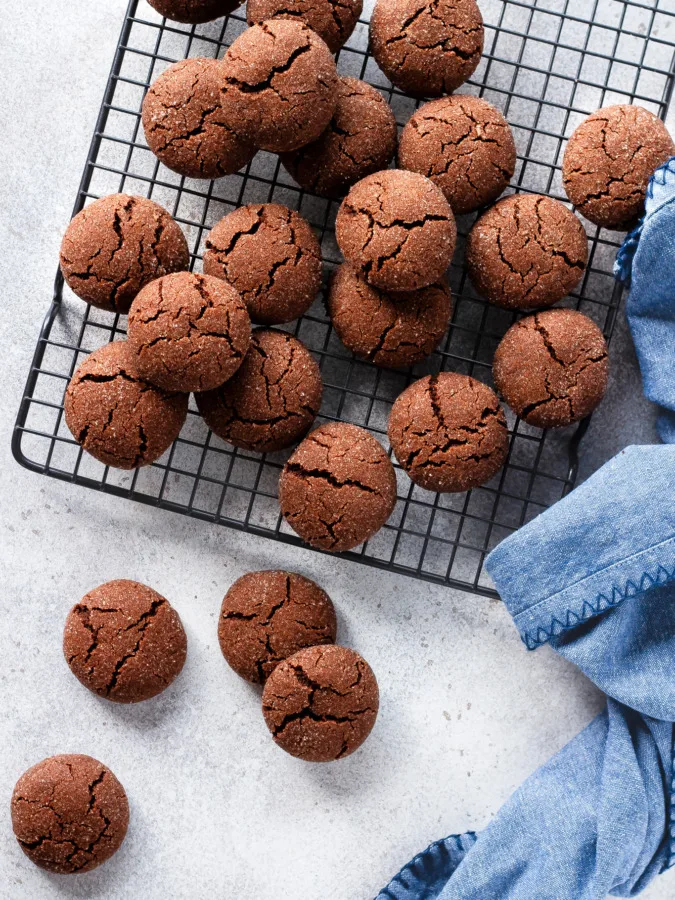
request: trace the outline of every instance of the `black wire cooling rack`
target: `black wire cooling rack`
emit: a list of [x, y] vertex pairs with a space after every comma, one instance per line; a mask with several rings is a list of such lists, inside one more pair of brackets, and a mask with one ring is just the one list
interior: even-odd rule
[[[480, 94], [502, 110], [513, 127], [519, 163], [512, 183], [514, 190], [544, 193], [565, 200], [559, 171], [566, 138], [583, 117], [603, 104], [638, 102], [664, 118], [673, 86], [673, 51], [675, 44], [675, 0], [479, 0], [486, 26], [485, 53], [478, 70], [462, 91]], [[209, 432], [193, 406], [180, 438], [158, 463], [130, 474], [105, 467], [81, 451], [64, 424], [63, 397], [66, 384], [85, 353], [125, 335], [126, 319], [88, 307], [72, 296], [58, 274], [53, 299], [40, 334], [13, 436], [13, 454], [22, 465], [39, 473], [300, 546], [300, 542], [279, 516], [277, 480], [288, 453], [263, 456], [231, 448]], [[219, 56], [246, 25], [243, 10], [206, 26], [190, 27], [163, 20], [142, 0], [130, 1], [75, 207], [75, 214], [93, 199], [118, 191], [150, 196], [170, 210], [183, 227], [191, 247], [193, 266], [199, 266], [206, 233], [223, 215], [242, 203], [276, 201], [298, 209], [319, 232], [327, 272], [341, 261], [332, 229], [337, 205], [299, 190], [271, 153], [259, 153], [245, 171], [210, 184], [181, 178], [160, 165], [146, 147], [139, 116], [146, 87], [171, 63], [189, 56]], [[491, 596], [495, 595], [483, 565], [486, 555], [500, 540], [560, 498], [576, 482], [578, 446], [587, 424], [553, 433], [531, 428], [508, 413], [511, 438], [508, 463], [486, 486], [461, 495], [435, 495], [414, 486], [397, 467], [398, 504], [387, 526], [363, 547], [342, 556], [371, 565]], [[456, 303], [452, 323], [442, 347], [430, 360], [406, 373], [383, 370], [353, 359], [333, 333], [321, 299], [291, 329], [312, 351], [319, 361], [326, 387], [320, 418], [345, 420], [369, 428], [386, 444], [386, 422], [392, 401], [413, 378], [444, 369], [466, 373], [490, 384], [492, 355], [513, 316], [485, 304], [471, 291], [462, 264], [464, 240], [474, 216], [459, 220], [459, 247], [450, 275]], [[610, 273], [620, 237], [587, 224], [591, 260], [580, 289], [565, 302], [591, 316], [610, 338], [621, 295]], [[370, 3], [337, 63], [340, 73], [362, 78], [380, 89], [391, 103], [401, 125], [419, 104], [392, 88], [366, 51]]]

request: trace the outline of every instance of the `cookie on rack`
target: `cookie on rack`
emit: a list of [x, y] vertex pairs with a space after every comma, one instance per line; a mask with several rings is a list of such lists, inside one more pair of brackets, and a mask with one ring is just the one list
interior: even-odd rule
[[256, 452], [274, 452], [287, 448], [302, 438], [312, 425], [321, 405], [323, 387], [319, 366], [302, 342], [287, 333], [269, 329], [258, 329], [253, 332], [249, 349], [241, 366], [233, 377], [214, 390], [196, 394], [197, 406], [208, 426], [223, 440], [237, 447]]
[[240, 0], [148, 0], [151, 6], [166, 18], [179, 22], [189, 24], [202, 24], [230, 14], [240, 5]]
[[152, 83], [144, 99], [142, 109], [142, 122], [147, 143], [151, 151], [165, 166], [181, 175], [196, 179], [216, 179], [233, 173], [249, 163], [255, 154], [255, 148], [230, 129], [223, 120], [220, 104], [220, 61], [208, 58], [193, 58], [181, 61], [171, 66]]
[[508, 455], [509, 439], [505, 416], [496, 394], [484, 384], [468, 376], [442, 371], [439, 375], [426, 376], [410, 385], [394, 402], [389, 419], [388, 436], [396, 459], [414, 483], [428, 490], [439, 492], [462, 492], [486, 484], [503, 466]]
[[304, 23], [285, 19], [273, 19], [248, 28], [229, 47], [221, 63], [221, 101], [223, 121], [244, 140], [261, 149], [279, 153], [294, 150], [317, 139], [329, 124], [336, 106], [338, 79], [335, 62], [325, 42]]
[[352, 549], [375, 535], [386, 522], [393, 511], [396, 500], [396, 477], [391, 461], [378, 441], [365, 429], [346, 423], [334, 422], [322, 425], [306, 437], [285, 465], [279, 481], [279, 498], [282, 514], [292, 529], [307, 543], [316, 548], [336, 552]]
[[256, 571], [244, 575], [231, 586], [223, 599], [218, 625], [218, 640], [225, 659], [235, 672], [252, 683], [263, 684], [280, 662], [307, 647], [334, 643], [337, 629], [335, 609], [327, 593], [314, 582], [296, 573], [281, 571]]
[[431, 97], [453, 92], [473, 74], [481, 59], [484, 37], [483, 20], [476, 0], [377, 0], [370, 21], [370, 47], [376, 62], [390, 81], [403, 92], [418, 97]]
[[560, 201], [537, 194], [515, 194], [500, 201], [477, 220], [468, 237], [466, 248], [466, 264], [469, 277], [476, 291], [493, 305], [508, 309], [529, 310], [550, 306], [575, 289], [582, 280], [588, 261], [588, 240], [581, 220]]
[[258, 24], [274, 18], [284, 18], [304, 22], [323, 39], [331, 52], [336, 53], [347, 41], [354, 29], [362, 10], [362, 0], [247, 0], [247, 20], [249, 25]]
[[75, 874], [91, 871], [112, 857], [124, 841], [129, 823], [129, 806], [125, 790], [110, 769], [91, 757], [78, 754], [66, 754], [47, 758], [27, 770], [16, 783], [11, 800], [11, 817], [14, 834], [23, 851], [36, 866], [56, 874]]
[[528, 424], [541, 428], [562, 427], [586, 418], [599, 405], [606, 391], [609, 365], [607, 344], [600, 329], [589, 317], [571, 309], [555, 309], [522, 318], [509, 329], [496, 350], [493, 367], [495, 385], [508, 405]]
[[496, 200], [508, 185], [515, 171], [516, 151], [513, 135], [507, 121], [498, 109], [483, 99], [469, 95], [453, 95], [433, 100], [421, 106], [412, 116], [403, 129], [399, 142], [398, 161], [401, 168], [421, 173], [431, 179], [443, 192], [456, 215], [469, 213]]
[[307, 311], [317, 297], [321, 285], [322, 271], [321, 249], [313, 229], [299, 213], [279, 204], [270, 203], [242, 206], [228, 214], [216, 224], [207, 236], [203, 265], [205, 274], [225, 279], [241, 294], [253, 321], [265, 325], [281, 324], [297, 318]]
[[128, 346], [137, 372], [141, 378], [164, 390], [185, 392], [211, 390], [218, 387], [233, 376], [242, 363], [250, 344], [251, 322], [244, 301], [232, 286], [218, 278], [196, 273], [182, 272], [157, 279], [142, 290], [132, 304], [128, 321]]
[[283, 165], [301, 187], [320, 196], [334, 198], [343, 196], [350, 187], [362, 178], [387, 167], [396, 150], [397, 126], [393, 111], [380, 92], [364, 82], [351, 77], [339, 77], [337, 105], [328, 127], [317, 140], [295, 151], [279, 155]]
[[179, 616], [167, 600], [154, 590], [135, 581], [121, 579], [106, 583], [90, 591], [71, 609], [66, 621], [63, 639], [63, 651], [71, 671], [84, 686], [101, 697], [123, 704], [140, 702], [158, 695], [174, 681], [184, 666], [187, 650], [187, 639]]
[[624, 231], [633, 227], [643, 212], [647, 186], [655, 170], [675, 153], [675, 145], [664, 123], [650, 111], [638, 105], [617, 105], [600, 109], [585, 119], [574, 131], [568, 143], [563, 162], [563, 183], [568, 197], [582, 215], [595, 224], [605, 228]]
[[163, 207], [147, 198], [122, 194], [115, 194], [97, 200], [78, 213], [69, 224], [62, 241], [60, 255], [61, 270], [68, 285], [78, 297], [97, 307], [114, 312], [126, 313], [137, 293], [152, 280], [167, 274], [187, 269], [189, 264], [188, 244], [180, 227]]
[[379, 692], [375, 675], [366, 661], [353, 650], [335, 645], [303, 649], [278, 665], [267, 680], [263, 693], [262, 704], [265, 721], [277, 745], [293, 756], [311, 762], [329, 762], [344, 758], [359, 748], [369, 735], [376, 721], [379, 705]]
[[352, 187], [339, 209], [336, 220], [336, 239], [342, 253], [368, 283], [383, 290], [396, 291], [412, 291], [437, 282], [444, 276], [454, 253], [457, 232], [453, 213], [441, 190], [425, 176], [404, 170], [390, 169], [367, 176]]
[[446, 280], [410, 292], [386, 292], [368, 284], [352, 265], [344, 262], [332, 276], [329, 288], [327, 304], [333, 327], [343, 344], [359, 358], [386, 368], [405, 368], [423, 360], [436, 349], [448, 327], [452, 311], [452, 296]]
[[121, 341], [108, 344], [92, 352], [77, 368], [67, 388], [64, 402], [66, 423], [76, 441], [91, 455], [105, 464], [122, 469], [132, 469], [151, 464], [166, 451], [178, 435], [187, 417], [188, 394], [163, 391], [140, 378], [126, 342]]

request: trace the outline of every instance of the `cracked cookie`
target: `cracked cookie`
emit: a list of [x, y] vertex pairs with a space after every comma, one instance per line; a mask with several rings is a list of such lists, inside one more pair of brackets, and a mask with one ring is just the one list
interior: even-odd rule
[[589, 415], [600, 403], [607, 387], [609, 362], [607, 346], [602, 332], [590, 318], [574, 310], [555, 309], [522, 318], [509, 329], [496, 350], [493, 367], [495, 385], [514, 412], [530, 425], [543, 428], [566, 426]]
[[393, 511], [396, 500], [396, 477], [391, 461], [378, 441], [362, 428], [346, 423], [327, 423], [309, 434], [286, 463], [279, 480], [279, 498], [282, 515], [297, 534], [313, 547], [334, 552], [349, 550], [369, 539], [383, 526]]
[[437, 375], [426, 376], [410, 385], [394, 402], [390, 415], [388, 433], [393, 451], [399, 463], [414, 483], [430, 491], [459, 493], [479, 486], [490, 480], [504, 465], [508, 453], [509, 441], [505, 415], [494, 392], [484, 384], [470, 377], [456, 373], [442, 372]]
[[166, 392], [142, 380], [138, 375], [126, 342], [113, 342], [92, 352], [77, 368], [67, 388], [64, 402], [66, 423], [76, 441], [89, 453], [104, 464], [123, 469], [131, 469], [150, 464], [161, 456], [179, 434], [187, 416], [188, 394]]
[[250, 0], [247, 4], [247, 21], [249, 25], [260, 24], [267, 20], [278, 18], [285, 18], [303, 22], [322, 38], [332, 53], [336, 53], [347, 41], [354, 29], [362, 10], [362, 0]]
[[198, 408], [209, 427], [223, 440], [238, 447], [257, 452], [275, 452], [288, 447], [303, 437], [311, 426], [320, 408], [323, 388], [319, 367], [305, 346], [296, 338], [283, 332], [259, 328], [253, 332], [249, 349], [241, 366], [234, 377], [217, 389], [195, 395]]
[[71, 671], [84, 686], [99, 696], [120, 703], [135, 703], [154, 697], [170, 685], [182, 670], [186, 658], [187, 640], [180, 618], [168, 601], [154, 590], [137, 582], [122, 579], [106, 583], [89, 592], [71, 610], [66, 621], [63, 640], [63, 652]]
[[168, 168], [184, 176], [197, 179], [215, 179], [234, 173], [247, 164], [255, 155], [255, 148], [237, 135], [223, 122], [220, 104], [220, 63], [217, 59], [194, 58], [181, 61], [170, 67], [154, 81], [147, 93], [142, 105], [142, 121], [147, 144], [156, 157]]
[[397, 129], [395, 118], [390, 106], [376, 89], [356, 78], [340, 77], [338, 82], [337, 105], [328, 127], [318, 140], [290, 153], [281, 154], [282, 164], [300, 186], [321, 196], [333, 198], [342, 196], [358, 180], [387, 166], [396, 151]]
[[165, 209], [149, 199], [116, 193], [96, 201], [77, 214], [69, 224], [61, 244], [60, 259], [62, 273], [68, 285], [78, 297], [97, 307], [114, 312], [126, 313], [139, 290], [155, 278], [188, 268], [189, 254], [187, 242], [181, 229]]
[[316, 140], [329, 124], [336, 106], [338, 77], [334, 59], [324, 41], [304, 23], [285, 19], [274, 19], [249, 28], [232, 43], [221, 64], [221, 103], [224, 122], [242, 138], [260, 149], [276, 152], [290, 151]]
[[246, 574], [236, 581], [228, 591], [222, 604], [218, 626], [218, 638], [222, 652], [227, 662], [236, 673], [252, 683], [263, 684], [275, 668], [282, 660], [307, 647], [335, 643], [337, 625], [334, 607], [328, 595], [314, 582], [298, 574], [282, 571], [259, 571]]
[[455, 247], [457, 232], [453, 213], [441, 190], [427, 178], [417, 173], [400, 170], [385, 170], [366, 177], [352, 187], [339, 209], [336, 221], [336, 238], [343, 255], [360, 273], [368, 283], [384, 290], [411, 291], [439, 281], [451, 262]]
[[402, 91], [413, 96], [437, 96], [454, 91], [471, 76], [479, 64], [483, 49], [484, 32], [482, 16], [475, 0], [377, 0], [370, 21], [370, 44], [372, 53], [377, 63], [389, 80]]
[[605, 228], [625, 231], [633, 227], [643, 212], [647, 186], [654, 171], [675, 153], [675, 144], [663, 122], [645, 108], [635, 105], [618, 105], [600, 109], [588, 117], [575, 129], [568, 143], [563, 162], [563, 183], [568, 197], [582, 215], [595, 224]]
[[11, 800], [11, 817], [14, 834], [23, 851], [36, 866], [58, 874], [73, 874], [90, 871], [105, 862], [119, 849], [126, 835], [129, 819], [129, 808], [126, 794], [122, 786], [110, 769], [89, 756], [74, 754], [49, 757], [27, 770], [16, 783]]
[[319, 292], [322, 274], [321, 248], [312, 228], [302, 216], [282, 205], [269, 203], [243, 206], [228, 214], [216, 224], [207, 237], [203, 266], [205, 273], [228, 281], [241, 295], [253, 320], [264, 325], [281, 324], [297, 318], [309, 309]]
[[151, 6], [162, 15], [175, 21], [188, 24], [199, 24], [212, 21], [222, 16], [228, 15], [240, 5], [240, 0], [148, 0]]
[[515, 171], [516, 149], [511, 129], [499, 110], [484, 100], [470, 95], [456, 95], [437, 99], [421, 106], [412, 116], [402, 131], [399, 144], [398, 159], [401, 168], [417, 172], [430, 178], [442, 191], [456, 215], [472, 212], [494, 201], [508, 185]]
[[235, 289], [221, 279], [195, 273], [184, 272], [166, 276], [151, 283], [138, 294], [130, 310], [128, 321], [128, 346], [137, 371], [141, 378], [166, 391], [192, 392], [214, 389], [232, 377], [242, 363], [250, 343], [251, 323], [245, 304]]
[[279, 664], [268, 678], [263, 693], [262, 704], [265, 721], [277, 745], [292, 756], [311, 762], [329, 762], [348, 756], [361, 746], [373, 729], [379, 706], [379, 695], [377, 681], [368, 663], [357, 652], [335, 645], [310, 647], [300, 651]]
[[503, 308], [527, 310], [549, 306], [565, 297], [581, 282], [588, 260], [588, 246], [586, 233], [579, 218], [559, 201], [539, 195], [516, 194], [500, 201], [477, 220], [468, 237], [466, 249], [466, 264], [469, 277], [476, 291], [492, 304]]
[[333, 326], [343, 344], [358, 357], [382, 367], [399, 368], [411, 366], [424, 359], [436, 349], [448, 327], [452, 311], [452, 296], [445, 280], [414, 291], [393, 293], [382, 291], [368, 284], [349, 263], [343, 263], [331, 278], [327, 305]]

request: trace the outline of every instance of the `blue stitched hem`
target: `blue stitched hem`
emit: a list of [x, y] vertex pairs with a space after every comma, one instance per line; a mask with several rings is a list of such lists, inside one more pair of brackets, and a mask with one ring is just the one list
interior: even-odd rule
[[[408, 862], [377, 896], [374, 900], [401, 900], [413, 890], [415, 898], [427, 898], [431, 899], [439, 895], [429, 893], [436, 886], [429, 883], [430, 870], [437, 866], [442, 869], [443, 880], [449, 879], [459, 864], [477, 840], [477, 833], [470, 831], [462, 834], [452, 835], [434, 842]], [[392, 889], [401, 889], [406, 893], [393, 893]], [[426, 893], [420, 894], [420, 888], [424, 889]], [[440, 876], [440, 871], [433, 875]]]
[[564, 621], [554, 615], [548, 629], [539, 625], [536, 630], [521, 632], [521, 638], [529, 650], [533, 650], [542, 645], [549, 642], [552, 638], [609, 609], [617, 606], [626, 599], [633, 598], [656, 587], [664, 585], [675, 579], [675, 567], [669, 572], [661, 563], [654, 574], [645, 571], [637, 584], [630, 577], [625, 583], [622, 589], [613, 585], [610, 597], [605, 593], [598, 594], [594, 601], [584, 601], [578, 614], [569, 608], [565, 614]]
[[675, 728], [674, 726], [672, 761], [670, 807], [669, 823], [670, 849], [669, 857], [665, 867], [664, 871], [675, 866]]

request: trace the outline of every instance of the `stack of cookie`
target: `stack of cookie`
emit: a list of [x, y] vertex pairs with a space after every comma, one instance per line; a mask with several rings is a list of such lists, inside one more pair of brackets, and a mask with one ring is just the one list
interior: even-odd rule
[[[529, 426], [562, 427], [586, 417], [602, 399], [608, 379], [607, 347], [599, 328], [579, 311], [549, 308], [578, 287], [588, 267], [588, 244], [582, 221], [558, 199], [519, 193], [498, 201], [516, 171], [515, 139], [503, 114], [481, 97], [452, 93], [476, 71], [483, 50], [483, 22], [476, 0], [377, 0], [369, 27], [372, 55], [395, 87], [415, 97], [433, 97], [414, 112], [399, 136], [392, 110], [379, 92], [358, 79], [338, 76], [334, 55], [349, 38], [361, 12], [361, 0], [248, 0], [248, 27], [220, 59], [188, 59], [171, 66], [149, 87], [141, 115], [148, 145], [162, 163], [187, 178], [215, 179], [245, 167], [259, 149], [275, 153], [301, 188], [340, 202], [335, 235], [345, 260], [332, 275], [327, 293], [327, 309], [338, 337], [355, 356], [381, 367], [408, 368], [424, 361], [440, 344], [452, 318], [453, 302], [446, 275], [457, 245], [455, 216], [481, 212], [466, 241], [465, 268], [476, 292], [492, 305], [526, 315], [511, 326], [494, 355], [494, 384], [505, 401]], [[318, 365], [300, 340], [277, 328], [303, 315], [315, 301], [322, 284], [322, 251], [310, 224], [295, 211], [274, 203], [241, 206], [216, 223], [206, 239], [202, 274], [189, 273], [190, 254], [181, 229], [165, 210], [145, 198], [116, 195], [94, 202], [73, 220], [64, 238], [60, 263], [69, 286], [88, 303], [128, 316], [128, 339], [93, 352], [76, 371], [66, 393], [66, 421], [79, 444], [105, 464], [132, 469], [158, 459], [181, 431], [191, 391], [208, 426], [224, 441], [251, 452], [278, 452], [303, 441], [285, 465], [279, 484], [280, 509], [290, 526], [310, 545], [333, 552], [352, 549], [375, 534], [395, 509], [397, 479], [389, 457], [368, 431], [342, 423], [326, 424], [306, 436], [320, 410], [323, 386]], [[441, 371], [412, 383], [394, 403], [387, 433], [400, 469], [424, 490], [461, 493], [496, 476], [509, 455], [507, 418], [493, 389], [464, 374]], [[629, 227], [641, 213], [648, 176], [674, 149], [663, 124], [644, 108], [622, 106], [600, 110], [579, 126], [569, 142], [562, 172], [568, 197], [590, 221], [608, 228]], [[237, 4], [227, 0], [150, 0], [159, 12], [180, 22], [205, 22], [230, 12]], [[387, 168], [398, 150], [398, 169]]]

